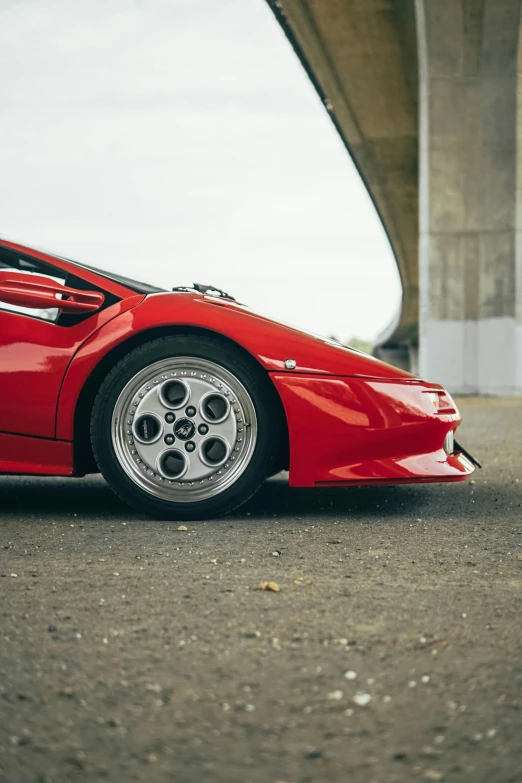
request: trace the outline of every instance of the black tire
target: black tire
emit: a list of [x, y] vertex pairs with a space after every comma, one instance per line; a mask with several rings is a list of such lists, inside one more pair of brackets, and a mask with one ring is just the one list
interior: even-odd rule
[[[90, 427], [92, 447], [96, 462], [102, 474], [115, 493], [137, 510], [157, 518], [175, 520], [191, 520], [217, 517], [226, 514], [246, 502], [272, 472], [280, 450], [282, 427], [282, 408], [273, 384], [261, 367], [241, 350], [217, 338], [194, 334], [180, 334], [152, 340], [132, 350], [118, 362], [102, 383], [94, 402]], [[244, 471], [233, 484], [211, 498], [186, 502], [175, 502], [156, 497], [134, 481], [122, 467], [115, 451], [111, 435], [111, 425], [114, 408], [122, 390], [142, 370], [160, 360], [183, 356], [195, 357], [213, 362], [234, 375], [246, 389], [253, 403], [257, 419], [257, 437], [252, 455]]]

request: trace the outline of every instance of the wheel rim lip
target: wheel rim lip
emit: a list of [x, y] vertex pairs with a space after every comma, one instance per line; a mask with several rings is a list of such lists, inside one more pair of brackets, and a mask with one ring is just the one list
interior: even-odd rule
[[[258, 423], [255, 406], [249, 392], [233, 372], [209, 359], [193, 356], [178, 356], [159, 360], [137, 372], [126, 384], [119, 394], [113, 410], [111, 421], [111, 443], [118, 465], [137, 487], [158, 499], [173, 503], [188, 504], [211, 499], [233, 486], [249, 467], [257, 444]], [[157, 376], [163, 376], [167, 373], [184, 371], [203, 372], [222, 386], [210, 391], [219, 395], [224, 384], [230, 390], [235, 400], [231, 407], [234, 416], [238, 406], [241, 419], [236, 422], [243, 430], [243, 442], [239, 450], [239, 457], [223, 475], [199, 481], [182, 482], [178, 479], [163, 479], [161, 484], [155, 483], [142, 465], [136, 465], [136, 457], [131, 455], [132, 448], [129, 444], [128, 423], [130, 412], [135, 405], [135, 397], [147, 383], [157, 386], [171, 378], [163, 377], [158, 380]], [[236, 441], [231, 445], [230, 460], [234, 456]], [[184, 380], [176, 376], [173, 380]], [[217, 465], [214, 470], [222, 470]]]

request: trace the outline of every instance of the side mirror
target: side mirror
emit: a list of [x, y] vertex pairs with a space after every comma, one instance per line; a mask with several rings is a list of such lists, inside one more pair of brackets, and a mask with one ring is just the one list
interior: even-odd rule
[[58, 309], [64, 313], [78, 314], [98, 311], [104, 302], [104, 294], [97, 291], [81, 291], [67, 287], [45, 276], [1, 270], [0, 275], [0, 302], [27, 308], [42, 309]]

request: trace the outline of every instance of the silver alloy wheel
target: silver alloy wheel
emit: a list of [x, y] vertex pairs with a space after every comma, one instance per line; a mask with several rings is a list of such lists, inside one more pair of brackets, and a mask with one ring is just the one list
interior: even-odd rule
[[111, 426], [112, 444], [119, 463], [128, 476], [141, 488], [158, 498], [175, 502], [195, 502], [209, 499], [229, 488], [243, 474], [251, 460], [257, 439], [257, 417], [251, 397], [241, 382], [231, 372], [206, 359], [184, 356], [161, 360], [143, 369], [130, 380], [120, 394], [113, 412]]

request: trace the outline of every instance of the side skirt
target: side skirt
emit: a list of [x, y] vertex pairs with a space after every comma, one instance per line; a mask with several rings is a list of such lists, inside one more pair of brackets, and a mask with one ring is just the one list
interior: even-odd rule
[[69, 476], [73, 475], [73, 446], [71, 442], [54, 440], [0, 432], [0, 473], [7, 474], [19, 474]]

